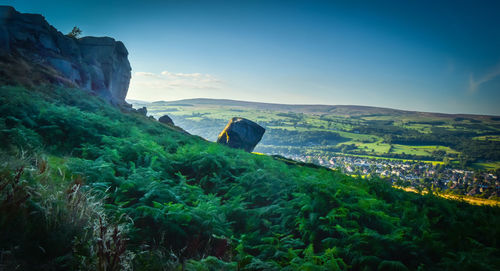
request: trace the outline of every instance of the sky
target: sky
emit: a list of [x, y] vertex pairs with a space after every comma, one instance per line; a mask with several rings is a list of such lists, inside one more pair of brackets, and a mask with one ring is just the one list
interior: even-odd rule
[[129, 58], [132, 68], [132, 78], [127, 98], [147, 101], [172, 100], [203, 97], [277, 103], [300, 104], [363, 105], [432, 112], [500, 115], [500, 1], [355, 1], [242, 1], [199, 1], [179, 0], [167, 1], [141, 0], [102, 1], [86, 0], [58, 1], [51, 0], [5, 1], [0, 0], [0, 4], [13, 6], [21, 12], [43, 14], [50, 24], [66, 34], [77, 25], [85, 36], [108, 36], [123, 41], [129, 52]]

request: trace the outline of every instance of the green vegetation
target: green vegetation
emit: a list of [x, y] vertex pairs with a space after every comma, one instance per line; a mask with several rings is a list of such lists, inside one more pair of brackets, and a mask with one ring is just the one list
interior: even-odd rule
[[82, 31], [79, 27], [75, 26], [74, 26], [72, 30], [73, 31], [71, 31], [66, 35], [69, 37], [76, 39], [80, 37], [82, 33]]
[[[5, 86], [0, 88], [0, 265], [6, 269], [41, 270], [128, 270], [353, 270], [493, 270], [500, 265], [499, 235], [500, 209], [445, 200], [429, 194], [424, 196], [395, 189], [382, 180], [352, 178], [334, 171], [228, 148], [180, 132], [135, 112], [122, 112], [84, 91], [52, 87], [29, 89]], [[328, 133], [331, 142], [344, 140], [344, 133]]]

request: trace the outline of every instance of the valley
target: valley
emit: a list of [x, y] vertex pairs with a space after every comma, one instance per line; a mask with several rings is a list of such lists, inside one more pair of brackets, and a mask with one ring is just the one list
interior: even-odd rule
[[229, 119], [235, 116], [252, 119], [267, 129], [255, 152], [282, 156], [303, 162], [311, 163], [338, 169], [347, 174], [358, 176], [376, 176], [390, 180], [393, 184], [422, 189], [432, 189], [437, 192], [445, 191], [452, 194], [497, 199], [500, 193], [500, 184], [498, 180], [498, 171], [500, 167], [500, 118], [493, 116], [471, 115], [459, 115], [406, 111], [392, 109], [360, 106], [292, 105], [273, 104], [211, 99], [192, 99], [170, 102], [153, 102], [131, 101], [135, 107], [146, 106], [150, 115], [157, 118], [167, 113], [178, 126], [193, 134], [198, 135], [210, 141], [215, 141]]

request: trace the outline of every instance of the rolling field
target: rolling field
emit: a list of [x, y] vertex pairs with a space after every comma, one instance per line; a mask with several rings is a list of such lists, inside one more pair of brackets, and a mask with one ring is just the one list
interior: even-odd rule
[[209, 99], [193, 99], [171, 102], [156, 102], [152, 103], [133, 101], [134, 106], [146, 106], [149, 114], [157, 118], [165, 114], [169, 115], [177, 125], [192, 133], [214, 141], [229, 119], [236, 116], [252, 120], [266, 128], [266, 133], [255, 151], [287, 155], [338, 153], [377, 157], [432, 161], [446, 161], [465, 163], [472, 167], [490, 170], [500, 168], [500, 122], [497, 117], [477, 115], [458, 115], [405, 111], [383, 108], [356, 106], [292, 105], [271, 104]]

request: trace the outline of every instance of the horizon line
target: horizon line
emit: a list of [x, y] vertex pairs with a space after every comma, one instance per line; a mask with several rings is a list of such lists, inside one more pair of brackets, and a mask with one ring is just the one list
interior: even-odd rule
[[151, 103], [164, 102], [168, 103], [175, 102], [194, 100], [216, 100], [238, 102], [250, 103], [271, 105], [296, 106], [329, 106], [333, 107], [337, 106], [374, 108], [381, 109], [386, 109], [390, 110], [407, 112], [420, 113], [436, 114], [451, 115], [455, 115], [472, 116], [495, 117], [500, 117], [500, 115], [495, 115], [472, 113], [452, 113], [438, 112], [422, 111], [403, 109], [396, 108], [375, 106], [367, 105], [345, 104], [316, 104], [318, 103], [310, 104], [296, 104], [280, 103], [264, 102], [254, 101], [240, 100], [220, 98], [212, 98], [201, 97], [197, 98], [189, 98], [177, 100], [170, 100], [172, 101], [165, 100], [149, 101], [134, 99], [124, 99], [127, 101], [134, 101]]

